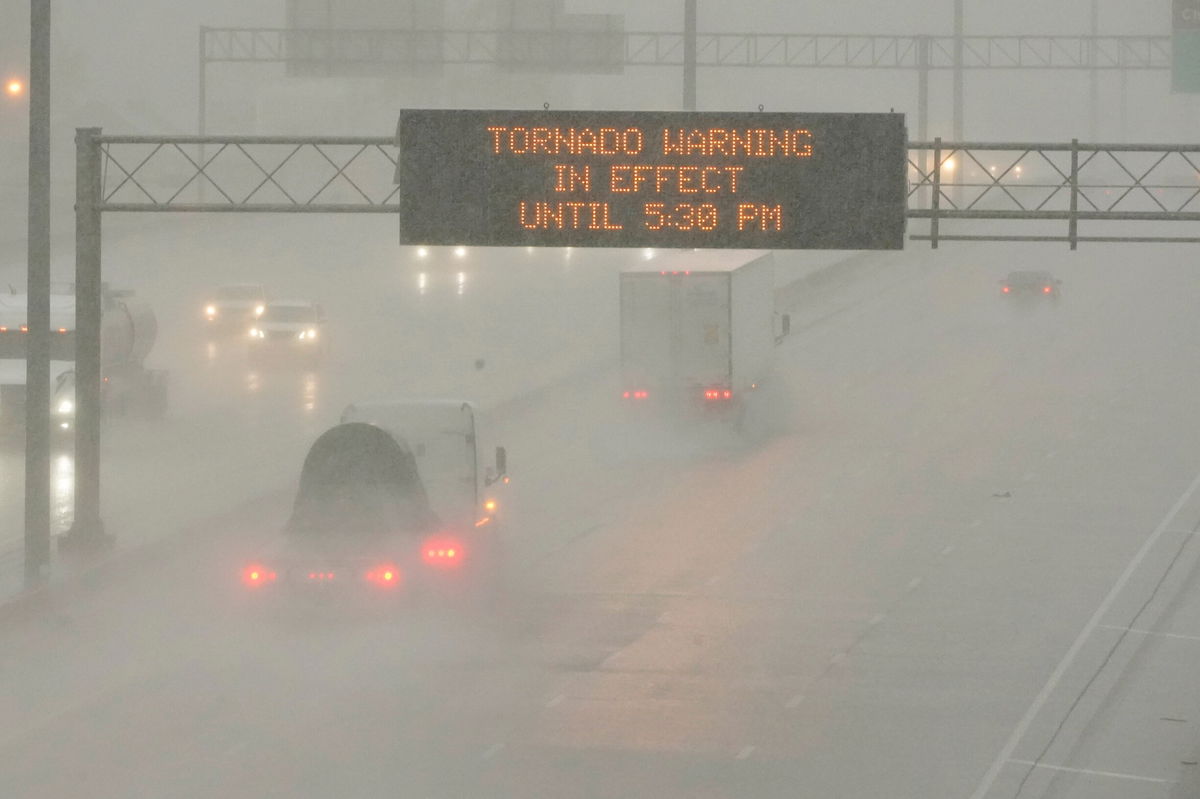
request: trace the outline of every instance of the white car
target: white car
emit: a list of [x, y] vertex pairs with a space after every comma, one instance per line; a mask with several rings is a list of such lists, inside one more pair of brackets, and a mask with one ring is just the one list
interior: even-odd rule
[[326, 353], [325, 315], [320, 305], [306, 300], [278, 300], [267, 303], [262, 314], [249, 329], [249, 351], [252, 361], [260, 361], [272, 357], [300, 358], [310, 363], [319, 362]]

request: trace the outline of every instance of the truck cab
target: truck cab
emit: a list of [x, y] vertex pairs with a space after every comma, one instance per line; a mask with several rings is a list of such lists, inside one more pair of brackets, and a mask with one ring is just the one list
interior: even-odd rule
[[459, 400], [410, 400], [356, 403], [346, 407], [339, 424], [322, 434], [311, 447], [303, 466], [293, 510], [276, 549], [243, 567], [243, 581], [250, 590], [274, 595], [373, 604], [408, 595], [446, 592], [475, 594], [493, 588], [501, 567], [497, 520], [501, 503], [497, 492], [507, 482], [505, 449], [496, 447], [493, 463], [483, 466], [480, 455], [480, 426], [474, 406]]

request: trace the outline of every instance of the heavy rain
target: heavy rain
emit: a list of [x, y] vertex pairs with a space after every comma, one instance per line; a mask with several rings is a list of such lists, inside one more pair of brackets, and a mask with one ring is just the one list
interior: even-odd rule
[[0, 0], [0, 797], [729, 798], [1181, 799], [1200, 796], [1200, 426], [1195, 423], [1200, 312], [1200, 6], [1196, 0], [841, 0], [295, 0], [187, 3]]

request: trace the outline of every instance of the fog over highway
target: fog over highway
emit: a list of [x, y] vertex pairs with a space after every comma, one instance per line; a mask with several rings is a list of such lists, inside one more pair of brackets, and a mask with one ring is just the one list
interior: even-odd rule
[[[907, 241], [903, 251], [776, 251], [771, 323], [789, 318], [770, 373], [736, 416], [663, 407], [641, 414], [621, 370], [622, 271], [699, 255], [686, 250], [400, 245], [394, 214], [107, 214], [103, 278], [153, 305], [159, 333], [147, 365], [169, 371], [170, 403], [162, 419], [112, 414], [103, 420], [102, 512], [115, 549], [95, 559], [56, 553], [47, 585], [22, 589], [24, 449], [10, 429], [0, 447], [0, 796], [5, 799], [169, 797], [674, 798], [1171, 799], [1200, 796], [1200, 425], [1196, 425], [1200, 293], [1195, 244], [1097, 244]], [[404, 589], [386, 610], [314, 601], [270, 603], [245, 574], [289, 537], [305, 455], [351, 403], [422, 399], [474, 402], [483, 467], [503, 444], [509, 479], [486, 486], [501, 507], [475, 530], [499, 544], [494, 583], [447, 597]], [[232, 71], [214, 79], [213, 123], [259, 133], [318, 129], [388, 136], [411, 82], [265, 78], [237, 82]], [[667, 89], [630, 74], [516, 78], [456, 67], [425, 86], [428, 106], [554, 108], [678, 110], [678, 74]], [[321, 303], [326, 357], [311, 362], [253, 357], [246, 324], [218, 334], [204, 319], [217, 285], [261, 283], [272, 297]], [[755, 2], [744, 13], [701, 0], [701, 28], [945, 29], [954, 3], [921, 2], [908, 16], [885, 3], [814, 4], [808, 20], [789, 3]], [[967, 117], [974, 139], [1086, 136], [1087, 111], [1028, 79], [1031, 105], [1012, 109], [1014, 78], [973, 77]], [[65, 90], [58, 126], [143, 119], [188, 130], [195, 110], [150, 71], [140, 92], [62, 70], [61, 81], [103, 85], [91, 106]], [[911, 114], [911, 80], [889, 76], [853, 95], [856, 77], [842, 71], [818, 88], [810, 111], [902, 111]], [[1137, 91], [1126, 132], [1146, 140], [1195, 140], [1196, 99]], [[1091, 3], [1020, 4], [1009, 16], [967, 0], [973, 26], [1068, 27]], [[102, 54], [78, 32], [92, 10], [61, 3], [66, 63], [114, 62], [113, 75], [142, 71], [136, 53]], [[758, 103], [738, 72], [701, 71], [701, 110], [743, 110]], [[52, 454], [52, 527], [57, 536], [72, 525], [74, 458], [65, 438]], [[591, 0], [564, 4], [571, 13], [626, 13], [629, 29], [678, 26], [678, 9]], [[155, 54], [195, 46], [195, 12], [154, 6]], [[74, 270], [67, 178], [57, 183], [53, 276], [70, 281]], [[0, 287], [24, 282], [23, 224], [0, 223]], [[1134, 32], [1133, 23], [1168, 4], [1100, 2], [1110, 30]], [[278, 24], [281, 16], [222, 2], [205, 24]], [[781, 70], [756, 88], [785, 112], [805, 100]], [[21, 208], [20, 171], [4, 166], [0, 208]], [[337, 103], [388, 96], [389, 106], [339, 116]], [[1009, 296], [1016, 271], [1038, 272], [1034, 295]], [[312, 108], [290, 102], [305, 85], [315, 91]], [[946, 107], [934, 113], [934, 134], [948, 135]], [[405, 446], [406, 464], [425, 456], [424, 444]], [[1098, 124], [1114, 138], [1120, 125], [1111, 113]]]

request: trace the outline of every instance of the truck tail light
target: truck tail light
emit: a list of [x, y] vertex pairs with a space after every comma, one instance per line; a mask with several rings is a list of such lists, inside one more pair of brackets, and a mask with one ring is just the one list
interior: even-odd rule
[[464, 551], [461, 542], [451, 538], [432, 538], [425, 541], [422, 547], [422, 557], [425, 563], [431, 566], [443, 568], [450, 568], [458, 566], [464, 558]]
[[1043, 291], [1043, 293], [1047, 294], [1051, 293], [1053, 287], [1049, 286], [1044, 286]]
[[643, 400], [648, 398], [648, 391], [644, 390], [627, 390], [623, 392], [623, 398], [628, 399]]
[[274, 571], [260, 564], [252, 564], [245, 567], [242, 573], [243, 582], [250, 587], [258, 587], [275, 581], [277, 576]]
[[710, 388], [704, 390], [704, 399], [707, 401], [719, 401], [732, 399], [732, 389]]
[[1008, 294], [1006, 293], [1010, 293], [1011, 290], [1009, 286], [1006, 285], [1002, 287], [1002, 292]]

